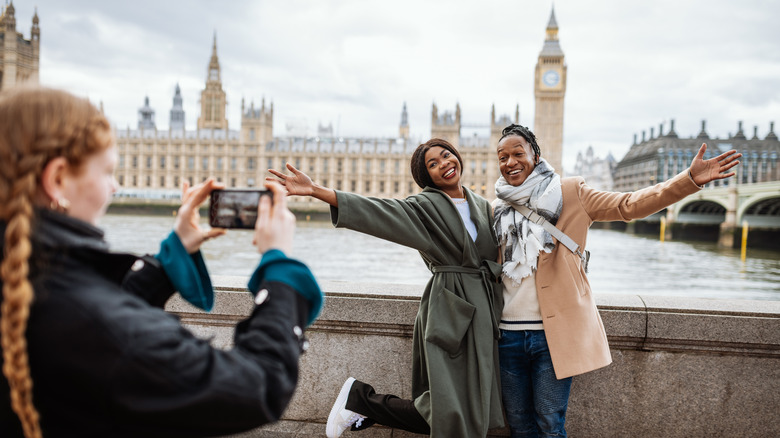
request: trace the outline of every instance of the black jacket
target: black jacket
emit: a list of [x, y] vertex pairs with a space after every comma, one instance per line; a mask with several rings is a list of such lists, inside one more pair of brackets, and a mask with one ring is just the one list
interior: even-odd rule
[[[161, 309], [175, 290], [154, 257], [144, 257], [142, 267], [136, 256], [108, 252], [100, 230], [82, 222], [57, 214], [39, 212], [34, 234], [30, 276], [35, 293], [27, 330], [28, 349], [33, 385], [33, 403], [38, 410], [44, 437], [138, 437], [215, 436], [247, 430], [279, 419], [295, 390], [303, 341], [299, 327], [303, 329], [311, 304], [289, 286], [280, 282], [263, 282], [261, 287], [269, 290], [269, 297], [236, 327], [233, 349], [226, 351], [214, 348], [182, 327], [177, 318]], [[0, 437], [22, 437], [20, 422], [10, 407], [9, 386], [4, 375], [0, 376]], [[4, 241], [5, 223], [0, 224]]]

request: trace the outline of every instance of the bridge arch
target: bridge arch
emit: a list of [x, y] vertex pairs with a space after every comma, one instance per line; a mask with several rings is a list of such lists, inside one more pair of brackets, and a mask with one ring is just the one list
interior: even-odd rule
[[719, 224], [724, 222], [726, 218], [727, 207], [722, 203], [717, 200], [711, 199], [693, 199], [689, 201], [678, 205], [678, 207], [675, 212], [675, 221], [681, 223], [710, 224]]
[[737, 212], [738, 223], [742, 223], [746, 219], [751, 227], [780, 228], [780, 194], [767, 194], [765, 195], [756, 195], [742, 202]]

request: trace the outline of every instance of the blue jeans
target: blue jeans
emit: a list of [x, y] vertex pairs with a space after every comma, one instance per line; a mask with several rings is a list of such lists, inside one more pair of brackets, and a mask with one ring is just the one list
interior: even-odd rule
[[506, 415], [511, 431], [511, 438], [528, 437], [566, 437], [565, 419], [572, 378], [556, 379], [545, 335], [543, 330], [531, 330], [517, 331], [501, 330], [501, 338], [499, 342], [499, 348], [502, 394]]

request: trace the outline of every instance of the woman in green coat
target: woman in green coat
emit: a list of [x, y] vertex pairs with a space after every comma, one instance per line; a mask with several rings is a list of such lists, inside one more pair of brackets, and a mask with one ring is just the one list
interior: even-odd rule
[[339, 437], [347, 428], [361, 430], [375, 423], [436, 437], [485, 437], [489, 428], [503, 427], [498, 376], [498, 319], [503, 305], [500, 285], [495, 282], [501, 268], [497, 263], [497, 241], [492, 226], [492, 209], [488, 202], [461, 185], [462, 161], [456, 149], [445, 140], [433, 139], [418, 147], [412, 155], [411, 170], [413, 178], [424, 191], [404, 199], [379, 199], [333, 190], [316, 184], [305, 174], [287, 164], [290, 175], [269, 169], [287, 189], [289, 195], [311, 196], [331, 204], [331, 217], [335, 226], [347, 228], [416, 249], [433, 274], [424, 291], [414, 326], [413, 347], [412, 400], [404, 400], [392, 395], [376, 394], [371, 386], [350, 377], [344, 384], [331, 411], [326, 429], [327, 437]]

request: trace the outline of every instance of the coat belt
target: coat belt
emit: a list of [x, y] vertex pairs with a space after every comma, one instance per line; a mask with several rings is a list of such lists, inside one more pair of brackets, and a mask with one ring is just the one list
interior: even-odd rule
[[502, 265], [491, 261], [485, 260], [480, 268], [471, 268], [460, 266], [432, 266], [431, 270], [433, 274], [442, 273], [458, 273], [465, 274], [480, 275], [483, 283], [483, 288], [487, 296], [490, 308], [490, 312], [493, 329], [494, 338], [499, 340], [500, 334], [497, 316], [494, 312], [494, 298], [492, 293], [493, 289], [491, 285], [495, 283], [500, 276], [502, 269]]

